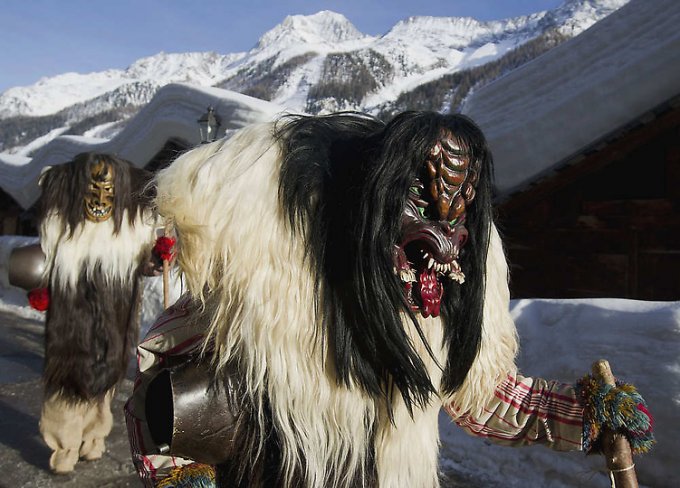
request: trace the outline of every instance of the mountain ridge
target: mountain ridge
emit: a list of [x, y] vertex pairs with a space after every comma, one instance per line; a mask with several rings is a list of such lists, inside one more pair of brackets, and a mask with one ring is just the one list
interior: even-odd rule
[[[161, 53], [137, 60], [124, 70], [107, 70], [89, 74], [67, 73], [43, 79], [31, 86], [10, 88], [0, 95], [0, 150], [15, 152], [32, 140], [55, 129], [60, 124], [96, 135], [96, 127], [83, 122], [88, 119], [106, 126], [107, 133], [111, 134], [112, 126], [120, 126], [153, 96], [156, 90], [167, 83], [180, 82], [225, 88], [268, 100], [295, 110], [316, 113], [344, 109], [363, 110], [379, 115], [405, 108], [396, 101], [436, 80], [452, 80], [454, 74], [469, 71], [499, 60], [531, 41], [557, 32], [546, 45], [550, 47], [578, 33], [625, 4], [629, 0], [567, 0], [556, 9], [508, 19], [482, 22], [469, 17], [446, 17], [412, 16], [398, 22], [382, 36], [372, 36], [362, 33], [342, 14], [326, 10], [307, 16], [293, 15], [263, 34], [256, 45], [247, 52], [220, 54], [215, 52]], [[454, 99], [459, 87], [450, 85], [447, 97]], [[430, 109], [443, 109], [435, 104]]]

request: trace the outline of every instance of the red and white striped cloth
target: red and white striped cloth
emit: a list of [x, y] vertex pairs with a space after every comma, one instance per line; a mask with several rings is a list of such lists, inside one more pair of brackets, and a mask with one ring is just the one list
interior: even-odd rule
[[146, 422], [145, 401], [147, 387], [151, 381], [164, 366], [171, 364], [183, 357], [199, 353], [205, 334], [205, 329], [191, 320], [198, 306], [188, 295], [184, 295], [180, 299], [161, 314], [137, 348], [137, 373], [132, 396], [127, 402], [124, 409], [133, 462], [143, 484], [148, 487], [154, 487], [156, 481], [164, 477], [172, 468], [192, 463], [195, 461], [160, 454], [157, 446], [151, 436]]
[[516, 446], [535, 444], [543, 444], [557, 451], [582, 451], [583, 420], [583, 408], [578, 399], [573, 385], [515, 374], [509, 376], [496, 388], [493, 399], [486, 405], [481, 414], [474, 416], [469, 413], [460, 412], [454, 404], [445, 405], [445, 409], [458, 425], [472, 435], [486, 438], [497, 444]]

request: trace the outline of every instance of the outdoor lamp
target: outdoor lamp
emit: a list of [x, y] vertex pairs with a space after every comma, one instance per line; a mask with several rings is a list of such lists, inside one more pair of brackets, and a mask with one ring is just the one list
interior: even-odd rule
[[209, 106], [206, 113], [201, 116], [197, 121], [199, 127], [201, 143], [202, 144], [215, 141], [217, 139], [217, 135], [221, 122], [220, 117], [216, 115], [212, 106]]

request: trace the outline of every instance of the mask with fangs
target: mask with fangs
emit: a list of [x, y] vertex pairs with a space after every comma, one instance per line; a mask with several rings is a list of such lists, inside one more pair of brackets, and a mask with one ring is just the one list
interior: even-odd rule
[[468, 231], [465, 226], [466, 207], [471, 204], [475, 196], [475, 188], [479, 175], [480, 165], [478, 161], [471, 161], [469, 153], [449, 130], [442, 129], [438, 142], [431, 149], [424, 163], [420, 176], [413, 182], [402, 214], [400, 239], [394, 250], [395, 269], [404, 287], [405, 296], [412, 311], [418, 311], [425, 317], [438, 317], [445, 286], [450, 286], [452, 281], [462, 284], [466, 278], [459, 262], [460, 252], [468, 238]]
[[92, 222], [102, 222], [107, 220], [113, 215], [114, 198], [115, 194], [114, 177], [114, 167], [103, 161], [99, 161], [92, 166], [90, 174], [90, 180], [84, 198], [85, 217]]

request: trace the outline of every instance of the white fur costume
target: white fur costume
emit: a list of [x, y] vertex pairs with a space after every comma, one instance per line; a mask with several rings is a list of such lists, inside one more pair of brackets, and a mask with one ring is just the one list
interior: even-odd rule
[[[508, 270], [498, 232], [492, 227], [486, 270], [487, 281], [483, 313], [483, 328], [479, 352], [462, 386], [450, 397], [432, 398], [427, 406], [414, 409], [412, 417], [398, 395], [394, 396], [392, 422], [383, 403], [356, 387], [338, 385], [333, 360], [318, 330], [319, 317], [315, 316], [314, 280], [300, 235], [291, 239], [292, 231], [278, 200], [281, 150], [272, 136], [272, 124], [261, 124], [240, 131], [229, 140], [201, 146], [181, 157], [158, 175], [158, 213], [174, 222], [179, 239], [179, 263], [191, 294], [203, 301], [215, 349], [215, 359], [221, 367], [237, 357], [245, 366], [246, 401], [254, 403], [258, 419], [265, 416], [263, 401], [267, 397], [274, 425], [280, 435], [284, 484], [293, 484], [294, 472], [302, 470], [303, 487], [343, 487], [372, 474], [366, 472], [367, 454], [374, 457], [376, 487], [438, 487], [438, 415], [442, 405], [453, 401], [461, 411], [480, 411], [493, 395], [494, 389], [513, 369], [517, 346], [516, 331], [508, 310]], [[439, 318], [418, 319], [436, 358], [431, 359], [409, 320], [402, 321], [414, 346], [425, 363], [432, 383], [439, 388], [442, 370], [446, 355], [442, 341], [442, 324]]]

